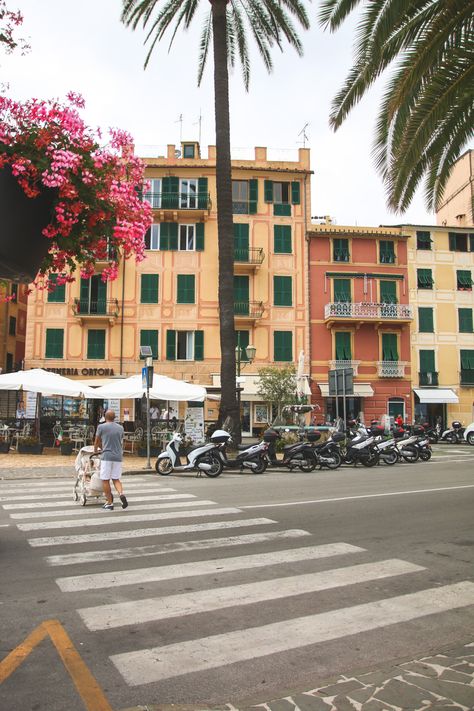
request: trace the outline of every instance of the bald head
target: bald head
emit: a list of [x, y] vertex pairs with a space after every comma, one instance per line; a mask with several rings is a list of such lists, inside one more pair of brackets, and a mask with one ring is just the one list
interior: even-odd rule
[[115, 419], [115, 412], [112, 410], [107, 410], [105, 413], [105, 420], [109, 422], [113, 422]]

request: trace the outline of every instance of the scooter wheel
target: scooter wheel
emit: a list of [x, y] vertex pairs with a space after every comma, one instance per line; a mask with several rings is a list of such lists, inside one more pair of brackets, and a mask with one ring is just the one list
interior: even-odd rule
[[303, 460], [299, 466], [300, 470], [304, 472], [310, 472], [314, 471], [317, 465], [317, 462], [315, 458], [311, 457], [308, 458]]
[[336, 470], [341, 466], [342, 462], [342, 458], [339, 452], [335, 451], [324, 457], [325, 460], [322, 466], [326, 466], [331, 470]]
[[407, 462], [412, 463], [418, 461], [419, 457], [419, 452], [418, 448], [412, 445], [408, 445], [402, 448], [401, 453], [402, 458]]
[[222, 461], [218, 458], [213, 456], [210, 456], [207, 461], [207, 463], [211, 464], [211, 469], [204, 472], [208, 477], [215, 478], [221, 474], [223, 470], [223, 465]]
[[381, 458], [384, 463], [390, 466], [396, 464], [398, 460], [398, 456], [396, 452], [389, 452], [391, 453], [383, 454], [382, 453]]
[[429, 461], [431, 458], [432, 454], [431, 450], [422, 450], [419, 455], [421, 460], [424, 461]]
[[448, 433], [445, 437], [445, 441], [451, 444], [456, 444], [457, 442], [457, 437], [455, 433], [453, 431], [452, 433]]
[[361, 459], [361, 463], [366, 467], [372, 467], [378, 464], [379, 462], [380, 457], [378, 452], [373, 452], [366, 458]]
[[251, 471], [255, 474], [259, 474], [264, 473], [268, 465], [267, 461], [266, 459], [262, 457], [259, 461], [257, 467]]
[[173, 469], [171, 459], [168, 457], [163, 457], [165, 458], [158, 459], [155, 464], [155, 468], [157, 472], [161, 475], [169, 475]]

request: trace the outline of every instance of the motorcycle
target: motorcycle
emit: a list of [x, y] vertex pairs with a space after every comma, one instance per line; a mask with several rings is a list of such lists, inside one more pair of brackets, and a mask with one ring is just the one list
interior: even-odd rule
[[[244, 445], [238, 445], [239, 450], [237, 456], [233, 459], [229, 459], [227, 456], [226, 446], [232, 442], [230, 433], [227, 440], [219, 445], [216, 453], [225, 468], [240, 468], [240, 472], [245, 468], [249, 469], [256, 474], [260, 474], [264, 472], [268, 465], [268, 460], [265, 455], [268, 448], [268, 443], [263, 441], [257, 443], [250, 446]], [[211, 440], [215, 436], [211, 435]]]
[[320, 469], [324, 467], [334, 470], [341, 466], [342, 462], [342, 457], [340, 448], [338, 443], [342, 441], [345, 438], [343, 433], [338, 432], [334, 432], [321, 444], [315, 444], [322, 437], [320, 432], [307, 433], [307, 440], [313, 445], [313, 449], [316, 455], [318, 464]]
[[[425, 430], [425, 433], [431, 445], [432, 444], [436, 444], [438, 441], [441, 434], [439, 424], [433, 427], [428, 423], [424, 423], [423, 426]], [[473, 443], [474, 445], [474, 438]]]
[[276, 440], [281, 438], [281, 434], [273, 428], [268, 428], [263, 435], [263, 440], [269, 445], [266, 453], [269, 463], [273, 466], [284, 466], [291, 470], [298, 468], [305, 472], [310, 472], [314, 470], [318, 464], [318, 460], [313, 447], [309, 441], [301, 440], [294, 444], [285, 446], [283, 452], [283, 460], [278, 460], [276, 456]]
[[184, 455], [186, 461], [182, 464], [180, 449], [185, 439], [182, 434], [178, 432], [174, 433], [171, 440], [167, 444], [165, 450], [159, 454], [155, 464], [156, 471], [161, 475], [168, 475], [174, 472], [183, 471], [193, 471], [203, 472], [209, 477], [217, 477], [223, 472], [223, 464], [221, 459], [218, 454], [218, 446], [229, 437], [228, 433], [221, 430], [216, 430], [212, 436], [210, 442], [194, 447]]
[[375, 466], [380, 461], [380, 455], [374, 436], [364, 426], [359, 426], [356, 432], [350, 429], [347, 432], [348, 440], [343, 458], [343, 462], [356, 466], [359, 462], [367, 467]]
[[464, 429], [461, 422], [457, 421], [453, 421], [450, 428], [445, 430], [440, 437], [439, 441], [443, 442], [447, 442], [453, 444], [462, 443], [464, 436]]
[[408, 433], [404, 430], [398, 429], [393, 432], [395, 443], [395, 448], [398, 454], [399, 461], [403, 460], [409, 463], [415, 463], [420, 457], [420, 451], [416, 444], [419, 439], [419, 434], [408, 435]]

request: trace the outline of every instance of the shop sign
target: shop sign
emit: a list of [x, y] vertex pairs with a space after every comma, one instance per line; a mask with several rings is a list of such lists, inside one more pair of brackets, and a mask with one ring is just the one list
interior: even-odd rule
[[[83, 376], [114, 376], [114, 372], [113, 368], [81, 368], [80, 373]], [[47, 371], [52, 372], [64, 376], [77, 376], [79, 375], [79, 368], [46, 368]]]

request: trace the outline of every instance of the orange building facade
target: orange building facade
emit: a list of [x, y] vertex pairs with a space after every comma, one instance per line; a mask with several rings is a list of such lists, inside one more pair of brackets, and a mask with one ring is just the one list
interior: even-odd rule
[[409, 302], [407, 255], [407, 235], [399, 228], [381, 228], [347, 227], [329, 224], [312, 225], [308, 233], [309, 248], [311, 369], [312, 402], [321, 408], [321, 417], [328, 421], [344, 414], [344, 399], [332, 397], [329, 390], [328, 370], [353, 369], [354, 394], [346, 397], [346, 418], [359, 417], [367, 423], [374, 419], [380, 420], [385, 414], [396, 417], [399, 413], [408, 421], [412, 420], [410, 349], [410, 325], [413, 320], [413, 309]]

